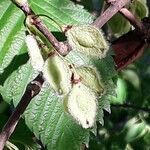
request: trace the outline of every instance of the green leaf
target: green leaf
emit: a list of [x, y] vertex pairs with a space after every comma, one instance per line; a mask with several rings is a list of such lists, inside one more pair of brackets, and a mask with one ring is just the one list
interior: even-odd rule
[[55, 95], [53, 91], [49, 88], [48, 84], [45, 83], [40, 93], [37, 97], [33, 99], [26, 111], [25, 116], [26, 122], [29, 127], [42, 142], [46, 145], [48, 149], [69, 149], [67, 150], [75, 149], [79, 149], [82, 142], [87, 141], [88, 135], [89, 134], [87, 130], [83, 130], [83, 128], [75, 123], [69, 115], [64, 112], [63, 104], [61, 99]]
[[31, 63], [28, 63], [26, 64], [21, 67], [16, 71], [12, 73], [10, 77], [8, 78], [7, 79], [4, 84], [3, 88], [0, 89], [1, 91], [1, 93], [5, 101], [9, 103], [12, 101], [10, 100], [14, 100], [15, 105], [17, 105], [17, 104], [20, 100], [25, 90], [27, 85], [31, 80], [32, 79], [38, 74], [36, 72], [34, 76], [33, 75], [33, 70], [31, 65], [29, 64]]
[[[31, 6], [36, 13], [40, 14], [44, 14], [49, 16], [61, 25], [66, 25], [70, 24], [70, 25], [74, 24], [83, 23], [91, 23], [94, 18], [94, 17], [90, 15], [87, 11], [84, 10], [82, 6], [78, 5], [76, 5], [72, 2], [68, 0], [42, 0], [30, 0], [31, 4]], [[58, 27], [54, 22], [50, 20], [45, 18], [45, 19], [43, 18], [50, 29], [50, 30], [54, 31], [58, 31]]]
[[[3, 73], [5, 68], [8, 66], [16, 55], [26, 52], [26, 47], [24, 42], [25, 36], [25, 28], [23, 24], [25, 18], [21, 10], [18, 9], [11, 1], [5, 0], [1, 0], [0, 3], [0, 37], [1, 41], [0, 46], [0, 73]], [[46, 0], [42, 1], [36, 0], [32, 0], [31, 2], [31, 6], [36, 13], [40, 14], [44, 14], [49, 16], [54, 19], [61, 24], [76, 24], [80, 22], [84, 23], [88, 23], [92, 22], [93, 18], [93, 16], [92, 16], [80, 6], [77, 6], [68, 0], [57, 0], [59, 1], [51, 0], [52, 1]], [[44, 18], [41, 19], [44, 19], [47, 26], [53, 31], [58, 31], [58, 26], [48, 19]], [[61, 37], [61, 35], [58, 36]]]
[[25, 29], [23, 25], [23, 13], [14, 5], [13, 5], [11, 1], [3, 0], [1, 0], [0, 3], [0, 9], [1, 7], [0, 14], [0, 40], [1, 38], [0, 47], [0, 73], [3, 73], [5, 68], [10, 64], [14, 57], [16, 55], [25, 51], [25, 47], [24, 43], [25, 33], [24, 34]]
[[[39, 95], [34, 98], [29, 105], [25, 113], [25, 119], [27, 124], [29, 128], [33, 131], [37, 138], [41, 139], [41, 140], [45, 146], [46, 145], [48, 149], [58, 149], [65, 148], [65, 146], [68, 150], [73, 149], [79, 149], [82, 143], [83, 142], [87, 143], [89, 134], [89, 130], [84, 130], [82, 127], [75, 123], [75, 122], [69, 115], [64, 112], [63, 104], [61, 98], [57, 97], [54, 92], [50, 89], [49, 84], [45, 83], [40, 92]], [[28, 63], [20, 68], [20, 69], [12, 74], [9, 79], [7, 79], [4, 85], [2, 93], [9, 102], [13, 99], [15, 104], [17, 104], [21, 98], [24, 91], [27, 83], [37, 74], [32, 71], [31, 65]], [[8, 91], [5, 94], [4, 91]]]
[[142, 18], [146, 17], [147, 16], [149, 11], [148, 12], [148, 7], [146, 3], [146, 0], [134, 0], [133, 3], [130, 4], [130, 8], [133, 13], [138, 17], [141, 19]]
[[119, 13], [115, 14], [108, 22], [108, 25], [110, 29], [112, 32], [113, 33], [117, 36], [119, 36], [128, 32], [129, 31], [131, 26], [130, 27], [130, 23], [120, 14]]
[[87, 0], [89, 1], [85, 0], [79, 0], [81, 1], [77, 0], [76, 3], [84, 6], [84, 8], [91, 12], [93, 9], [93, 4], [92, 0]]

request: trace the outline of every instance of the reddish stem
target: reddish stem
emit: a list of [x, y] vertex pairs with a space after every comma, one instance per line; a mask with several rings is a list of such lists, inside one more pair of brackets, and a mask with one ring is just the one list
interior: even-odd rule
[[98, 28], [100, 28], [114, 15], [120, 10], [121, 10], [122, 6], [123, 7], [131, 1], [129, 0], [117, 0], [119, 1], [115, 0], [112, 4], [111, 2], [111, 5], [105, 10], [103, 14], [98, 17], [93, 23], [92, 25], [93, 25]]

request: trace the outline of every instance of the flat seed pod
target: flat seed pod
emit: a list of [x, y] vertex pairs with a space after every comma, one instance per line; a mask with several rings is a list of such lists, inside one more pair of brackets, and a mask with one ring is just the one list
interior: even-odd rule
[[103, 84], [102, 83], [100, 79], [100, 75], [97, 73], [96, 68], [89, 67], [83, 66], [79, 66], [81, 67], [76, 68], [76, 70], [81, 79], [81, 82], [85, 85], [92, 89], [92, 90], [100, 95], [103, 94], [104, 90]]
[[45, 78], [49, 83], [52, 88], [60, 95], [69, 93], [69, 91], [70, 91], [72, 87], [71, 82], [71, 76], [72, 74], [68, 65], [67, 64], [58, 54], [55, 53], [51, 55], [46, 61], [44, 65], [43, 74]]
[[26, 38], [26, 44], [28, 48], [28, 52], [30, 57], [31, 63], [31, 64], [35, 70], [40, 71], [42, 71], [44, 63], [44, 61], [40, 50], [37, 42], [35, 38], [33, 38], [35, 37], [31, 35], [27, 35]]
[[81, 25], [79, 26], [74, 26], [66, 32], [66, 35], [68, 39], [68, 43], [69, 43], [73, 50], [76, 50], [81, 52], [87, 55], [96, 57], [100, 58], [104, 58], [105, 57], [107, 52], [109, 48], [108, 44], [106, 40], [103, 35], [102, 31], [100, 30], [99, 30], [93, 26], [89, 25]]
[[70, 93], [65, 97], [64, 102], [64, 106], [74, 119], [78, 122], [78, 124], [82, 125], [83, 128], [89, 128], [93, 126], [95, 122], [97, 107], [97, 95], [89, 88], [80, 82], [78, 84], [74, 84], [72, 89]]

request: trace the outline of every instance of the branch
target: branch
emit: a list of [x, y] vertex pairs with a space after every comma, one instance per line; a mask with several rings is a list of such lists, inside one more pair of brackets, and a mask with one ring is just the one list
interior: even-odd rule
[[[123, 15], [123, 17], [125, 17], [130, 23], [132, 25], [137, 29], [143, 32], [145, 31], [145, 27], [141, 21], [142, 20], [140, 20], [131, 12], [126, 8], [121, 8], [119, 11], [119, 13]], [[106, 3], [109, 5], [113, 5], [116, 0], [106, 0]]]
[[141, 31], [145, 30], [145, 28], [142, 22], [134, 15], [127, 9], [125, 8], [123, 8], [119, 11], [121, 15], [122, 14], [130, 23], [132, 25], [137, 29], [139, 29]]
[[111, 0], [113, 1], [110, 5], [105, 11], [105, 12], [96, 19], [92, 24], [93, 25], [98, 28], [100, 28], [114, 15], [120, 10], [127, 4], [132, 0]]
[[15, 129], [16, 126], [21, 116], [24, 112], [30, 102], [32, 98], [36, 96], [40, 91], [43, 83], [44, 81], [43, 76], [42, 78], [42, 74], [39, 74], [36, 78], [27, 85], [25, 92], [21, 99], [21, 100], [17, 106], [7, 122], [3, 128], [1, 133], [0, 134], [0, 150], [3, 150], [4, 147], [6, 142], [9, 138]]
[[111, 104], [112, 107], [121, 107], [127, 109], [131, 108], [132, 109], [140, 111], [142, 111], [150, 113], [150, 109], [143, 107], [136, 106], [129, 104]]
[[[30, 16], [28, 15], [32, 16], [32, 22], [34, 26], [35, 24], [35, 26], [48, 40], [52, 45], [58, 52], [59, 53], [63, 56], [67, 55], [69, 53], [70, 49], [70, 47], [66, 44], [62, 42], [59, 42], [55, 37], [48, 29], [44, 23], [39, 19], [39, 16], [38, 18], [30, 7], [28, 3], [27, 2], [28, 1], [23, 0], [22, 1], [20, 0], [11, 0], [14, 4], [24, 12], [25, 16]], [[22, 2], [24, 1], [26, 2]]]
[[33, 25], [37, 26], [36, 27], [48, 40], [59, 53], [60, 54], [63, 56], [65, 56], [69, 53], [70, 49], [69, 51], [69, 47], [68, 45], [63, 43], [64, 42], [59, 42], [55, 37], [48, 29], [39, 18], [38, 19], [36, 15], [32, 17], [32, 21], [31, 21]]
[[25, 16], [31, 15], [34, 14], [34, 13], [29, 6], [28, 2], [26, 1], [28, 0], [9, 0], [13, 2], [11, 3], [13, 3], [24, 12]]

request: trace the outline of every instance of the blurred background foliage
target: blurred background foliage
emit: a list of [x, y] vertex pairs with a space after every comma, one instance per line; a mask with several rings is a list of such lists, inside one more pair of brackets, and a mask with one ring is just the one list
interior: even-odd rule
[[[147, 49], [145, 49], [144, 55], [137, 61], [118, 73], [118, 76], [113, 79], [116, 84], [116, 96], [112, 96], [111, 107], [111, 114], [105, 112], [104, 123], [104, 127], [97, 123], [97, 134], [95, 135], [91, 133], [89, 145], [89, 150], [145, 150], [150, 150], [150, 48]], [[38, 145], [40, 145], [40, 143], [33, 135], [25, 125], [24, 121], [21, 120], [16, 130], [11, 139], [20, 149], [30, 149], [31, 146], [33, 150], [34, 149], [38, 149]], [[129, 31], [132, 27], [120, 14], [116, 14], [103, 28], [109, 41], [120, 36], [125, 33]], [[91, 13], [96, 16], [103, 11], [106, 6], [102, 0], [72, 0], [76, 5], [80, 5], [82, 6]], [[148, 15], [148, 11], [150, 7], [150, 0], [134, 0], [130, 6], [126, 6], [139, 18], [142, 18]], [[3, 101], [2, 97], [0, 97], [0, 127], [1, 129], [13, 109], [13, 107], [8, 105], [7, 103]], [[20, 134], [20, 130], [25, 130], [24, 135]], [[4, 76], [0, 80], [2, 85]], [[28, 59], [27, 57], [25, 61]]]

